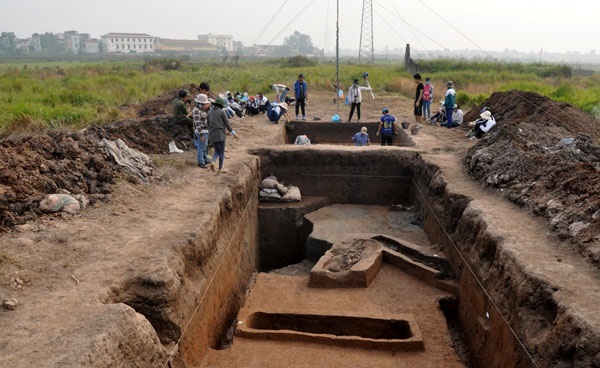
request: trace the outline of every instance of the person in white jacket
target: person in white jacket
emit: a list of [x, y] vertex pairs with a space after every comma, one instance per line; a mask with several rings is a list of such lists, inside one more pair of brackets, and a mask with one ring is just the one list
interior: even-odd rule
[[496, 121], [490, 110], [484, 110], [480, 115], [480, 119], [474, 122], [469, 123], [469, 126], [474, 126], [471, 132], [467, 133], [471, 140], [476, 138], [481, 139], [483, 135], [493, 128], [496, 124]]
[[358, 79], [354, 79], [352, 86], [348, 89], [348, 100], [351, 105], [351, 107], [349, 115], [348, 122], [351, 122], [351, 120], [355, 110], [356, 110], [357, 114], [358, 121], [360, 122], [361, 114], [361, 109], [362, 95], [361, 91], [369, 91], [372, 89], [369, 87], [360, 86]]

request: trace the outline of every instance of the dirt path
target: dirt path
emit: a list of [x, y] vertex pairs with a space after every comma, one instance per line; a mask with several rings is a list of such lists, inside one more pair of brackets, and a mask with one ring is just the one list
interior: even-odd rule
[[[155, 157], [163, 181], [153, 185], [134, 185], [121, 180], [109, 204], [99, 204], [77, 216], [53, 216], [19, 226], [13, 231], [1, 235], [0, 298], [17, 300], [16, 310], [0, 309], [0, 323], [4, 331], [0, 339], [0, 365], [14, 367], [46, 366], [50, 367], [101, 366], [115, 366], [110, 362], [129, 361], [135, 356], [140, 366], [155, 366], [164, 356], [142, 356], [136, 351], [123, 351], [121, 356], [106, 356], [104, 349], [113, 342], [138, 340], [140, 344], [160, 344], [149, 323], [143, 321], [133, 329], [133, 321], [143, 319], [124, 304], [109, 304], [128, 281], [140, 274], [168, 274], [177, 272], [168, 265], [176, 244], [181, 244], [202, 231], [203, 226], [210, 223], [219, 212], [218, 199], [231, 195], [227, 188], [238, 180], [237, 173], [243, 171], [251, 158], [244, 150], [271, 144], [283, 126], [271, 124], [262, 116], [233, 121], [241, 140], [228, 139], [227, 173], [219, 176], [195, 166], [195, 152]], [[600, 284], [597, 270], [590, 267], [572, 247], [547, 234], [547, 227], [542, 220], [534, 218], [502, 198], [500, 190], [483, 189], [480, 184], [467, 177], [460, 164], [464, 152], [476, 143], [466, 139], [462, 130], [426, 126], [413, 138], [418, 145], [407, 149], [422, 152], [425, 158], [441, 168], [450, 189], [474, 199], [468, 210], [482, 212], [497, 234], [505, 239], [508, 251], [518, 254], [531, 272], [550, 280], [559, 288], [556, 297], [561, 305], [576, 309], [578, 315], [592, 322], [600, 330]], [[379, 98], [363, 103], [363, 120], [378, 120], [381, 107], [389, 107], [399, 120], [412, 122], [410, 104], [405, 98]], [[320, 118], [327, 119], [337, 108], [324, 94], [320, 101], [312, 99], [308, 108], [310, 117], [316, 109]], [[173, 274], [169, 278], [176, 282], [177, 276]], [[342, 120], [347, 112], [343, 106]]]

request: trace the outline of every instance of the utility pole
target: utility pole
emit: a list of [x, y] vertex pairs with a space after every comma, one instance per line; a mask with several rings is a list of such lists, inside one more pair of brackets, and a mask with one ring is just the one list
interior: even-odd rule
[[339, 99], [338, 90], [340, 89], [339, 70], [339, 0], [337, 0], [336, 5], [336, 85], [335, 92], [337, 103], [337, 110], [339, 113], [340, 109], [340, 103]]
[[359, 47], [359, 61], [364, 61], [368, 62], [373, 63], [374, 59], [374, 55], [373, 30], [373, 15], [372, 0], [363, 0], [362, 18], [361, 25], [361, 35]]

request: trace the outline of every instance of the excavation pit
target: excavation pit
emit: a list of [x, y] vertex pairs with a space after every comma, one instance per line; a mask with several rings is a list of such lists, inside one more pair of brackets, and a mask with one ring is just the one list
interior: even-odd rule
[[[311, 323], [304, 314], [316, 319], [329, 315], [331, 311], [323, 312], [323, 305], [331, 305], [332, 300], [323, 301], [321, 293], [334, 293], [335, 308], [359, 316], [378, 319], [390, 314], [376, 298], [390, 298], [395, 309], [392, 314], [412, 314], [421, 328], [423, 339], [431, 342], [424, 346], [422, 358], [427, 361], [435, 350], [438, 355], [450, 354], [453, 358], [435, 363], [447, 366], [487, 366], [490, 361], [528, 366], [527, 352], [519, 346], [506, 325], [498, 322], [499, 317], [493, 315], [485, 324], [486, 338], [483, 346], [501, 346], [497, 353], [484, 355], [464, 353], [481, 345], [480, 336], [481, 322], [470, 326], [470, 314], [490, 310], [484, 292], [475, 286], [472, 275], [466, 273], [459, 256], [450, 248], [446, 232], [455, 230], [469, 199], [446, 192], [444, 182], [439, 179], [439, 169], [423, 161], [418, 153], [385, 147], [356, 151], [356, 147], [325, 146], [290, 146], [252, 150], [261, 160], [261, 177], [275, 175], [286, 184], [300, 187], [302, 194], [302, 203], [259, 203], [259, 269], [266, 273], [259, 273], [248, 299], [238, 316], [240, 324], [227, 362], [215, 366], [236, 362], [240, 354], [262, 350], [251, 340], [287, 341], [291, 344], [308, 341], [351, 347], [353, 343], [344, 346], [344, 339], [324, 342], [327, 328], [317, 331], [306, 330]], [[308, 260], [313, 266], [338, 239], [358, 233], [382, 243], [382, 263], [363, 285], [347, 288], [331, 285], [326, 288], [311, 288], [309, 268], [292, 274], [282, 270]], [[360, 216], [374, 210], [367, 218], [389, 218], [383, 227], [363, 228], [364, 220]], [[452, 315], [441, 308], [444, 300], [456, 300]], [[394, 289], [387, 284], [392, 280], [411, 289]], [[365, 288], [368, 292], [360, 300], [355, 293]], [[411, 292], [419, 302], [405, 301]], [[214, 363], [215, 355], [210, 353], [206, 361]], [[279, 307], [273, 311], [274, 299]], [[293, 350], [295, 345], [284, 348]], [[471, 285], [467, 293], [465, 285]], [[371, 345], [372, 349], [382, 348]]]
[[[5, 322], [3, 365], [12, 367], [53, 365], [109, 367], [118, 362], [128, 366], [188, 368], [201, 367], [411, 366], [417, 367], [599, 367], [597, 274], [571, 252], [573, 246], [548, 236], [548, 227], [511, 205], [493, 187], [485, 189], [464, 174], [460, 159], [467, 144], [472, 146], [466, 159], [489, 159], [488, 142], [467, 143], [455, 133], [427, 126], [416, 136], [421, 154], [390, 147], [351, 147], [347, 133], [336, 143], [323, 144], [319, 135], [313, 148], [288, 146], [284, 126], [262, 122], [239, 125], [242, 138], [261, 135], [260, 139], [229, 145], [228, 174], [215, 176], [196, 169], [193, 152], [170, 156], [177, 181], [156, 191], [124, 186], [124, 191], [115, 193], [114, 203], [66, 221], [52, 221], [38, 229], [24, 226], [18, 232], [2, 237], [9, 255], [28, 254], [6, 272], [18, 271], [24, 289], [3, 288], [7, 298], [18, 292], [19, 305], [15, 311], [4, 310]], [[340, 229], [350, 233], [361, 227], [352, 221], [359, 205], [410, 212], [426, 241], [378, 230], [367, 238], [385, 243], [382, 266], [367, 288], [311, 288], [307, 282], [310, 269], [294, 274], [285, 270], [299, 262], [315, 262], [332, 244], [331, 239], [321, 237], [323, 220], [310, 220], [320, 210], [339, 209]], [[308, 342], [259, 339], [237, 336], [234, 345], [223, 344], [234, 330], [228, 328], [255, 312], [295, 315], [325, 315], [335, 309], [336, 313], [383, 319], [402, 314], [413, 315], [423, 335], [423, 350], [394, 352]], [[258, 203], [256, 183], [270, 171], [303, 189], [303, 201], [294, 205]], [[416, 256], [405, 245], [432, 245]], [[455, 287], [446, 289], [436, 286], [435, 281], [453, 282]], [[437, 253], [445, 256], [446, 265], [435, 262]], [[247, 148], [266, 147], [247, 156]], [[501, 133], [518, 131], [506, 124]], [[422, 277], [423, 269], [434, 277]]]
[[[269, 367], [269, 356], [285, 358], [288, 367], [369, 365], [395, 366], [401, 361], [416, 367], [502, 367], [506, 366], [533, 367], [531, 358], [510, 329], [524, 335], [528, 319], [533, 319], [538, 326], [549, 326], [559, 313], [548, 288], [518, 268], [518, 262], [506, 262], [507, 269], [493, 270], [491, 265], [501, 254], [501, 239], [489, 234], [483, 217], [469, 208], [469, 198], [448, 191], [439, 168], [426, 162], [418, 153], [393, 147], [361, 148], [331, 145], [307, 146], [282, 145], [251, 150], [261, 169], [219, 207], [224, 236], [216, 240], [218, 257], [212, 258], [227, 267], [218, 268], [213, 262], [202, 266], [215, 272], [210, 276], [215, 280], [204, 293], [205, 297], [180, 346], [175, 367]], [[310, 287], [310, 270], [323, 254], [344, 237], [357, 237], [382, 242], [381, 266], [361, 287]], [[380, 320], [409, 320], [399, 315], [414, 317], [423, 340], [423, 348], [411, 349], [394, 344], [407, 340], [337, 335], [335, 328], [307, 329], [320, 316], [350, 316]], [[258, 202], [256, 182], [272, 173], [286, 184], [300, 187], [303, 201], [296, 203]], [[162, 330], [173, 317], [166, 307], [152, 323], [163, 342], [176, 338], [177, 330]], [[493, 302], [480, 285], [482, 279], [496, 290]], [[228, 225], [243, 213], [244, 221], [237, 232]], [[379, 355], [380, 350], [395, 350], [397, 355]], [[524, 308], [510, 309], [516, 299]], [[251, 278], [251, 266], [261, 271]], [[396, 340], [387, 348], [382, 340]], [[230, 241], [232, 234], [245, 242]], [[499, 312], [496, 305], [510, 306]], [[413, 338], [418, 335], [411, 325]]]
[[390, 315], [385, 318], [375, 318], [364, 316], [321, 314], [297, 314], [262, 312], [254, 312], [246, 320], [238, 322], [237, 335], [249, 338], [259, 338], [283, 341], [300, 341], [372, 349], [401, 350], [418, 350], [423, 349], [423, 339], [415, 319], [408, 315]]

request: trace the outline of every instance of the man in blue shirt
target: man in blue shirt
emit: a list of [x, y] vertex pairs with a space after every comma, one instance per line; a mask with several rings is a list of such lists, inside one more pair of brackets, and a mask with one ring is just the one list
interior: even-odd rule
[[366, 146], [370, 145], [369, 135], [368, 135], [366, 127], [362, 127], [360, 132], [357, 132], [351, 139], [355, 146]]
[[300, 117], [299, 113], [301, 108], [302, 116], [302, 120], [306, 120], [305, 106], [308, 98], [307, 84], [304, 80], [303, 74], [299, 74], [298, 79], [294, 84], [294, 88], [296, 103], [295, 111], [296, 113], [296, 119], [299, 119]]
[[397, 135], [398, 129], [396, 125], [396, 121], [395, 117], [391, 115], [388, 108], [383, 108], [382, 113], [383, 115], [380, 120], [380, 124], [376, 135], [379, 136], [381, 133], [381, 146], [388, 145], [393, 146], [393, 141], [394, 135]]

